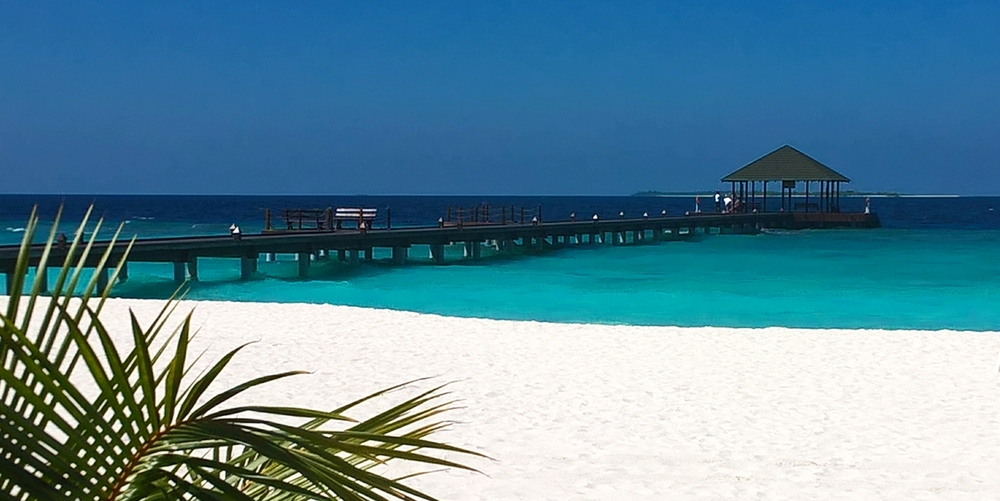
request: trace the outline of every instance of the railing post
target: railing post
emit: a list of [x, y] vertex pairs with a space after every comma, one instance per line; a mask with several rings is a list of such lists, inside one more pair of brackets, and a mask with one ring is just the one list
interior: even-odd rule
[[386, 211], [386, 229], [391, 229], [391, 208], [387, 206]]
[[447, 222], [451, 222], [451, 218], [452, 210], [450, 205], [447, 206], [446, 220]]
[[524, 222], [524, 218], [525, 210], [523, 206], [521, 207], [520, 216], [520, 224], [523, 224]]
[[271, 218], [270, 209], [268, 208], [269, 209], [265, 209], [265, 230], [271, 230]]
[[543, 221], [542, 220], [542, 208], [540, 204], [537, 208], [537, 217], [539, 222]]
[[507, 218], [506, 215], [506, 206], [504, 205], [502, 205], [501, 209], [502, 220], [502, 224], [505, 225], [506, 223]]

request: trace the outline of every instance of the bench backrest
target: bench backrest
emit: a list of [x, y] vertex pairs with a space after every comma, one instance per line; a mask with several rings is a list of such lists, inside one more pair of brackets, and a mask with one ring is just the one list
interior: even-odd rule
[[337, 208], [334, 215], [334, 218], [339, 219], [350, 219], [354, 220], [359, 219], [364, 219], [368, 220], [376, 218], [377, 209], [373, 208]]

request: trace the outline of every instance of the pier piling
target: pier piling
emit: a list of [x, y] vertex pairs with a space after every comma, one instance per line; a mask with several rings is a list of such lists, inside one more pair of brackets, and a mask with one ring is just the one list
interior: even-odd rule
[[399, 265], [404, 265], [408, 255], [408, 247], [404, 246], [393, 246], [392, 249], [392, 259], [394, 264]]
[[128, 281], [129, 275], [129, 269], [127, 261], [122, 261], [117, 264], [118, 275], [117, 275], [119, 283], [124, 283]]
[[433, 261], [438, 264], [442, 264], [444, 261], [444, 244], [430, 244], [430, 256]]
[[185, 262], [173, 262], [173, 271], [174, 281], [180, 283], [186, 281]]
[[101, 293], [108, 288], [109, 278], [109, 271], [107, 268], [103, 268], [97, 272], [97, 282], [96, 284], [98, 293]]
[[308, 278], [308, 271], [310, 264], [310, 259], [311, 253], [305, 252], [301, 252], [297, 254], [298, 268], [298, 277], [303, 278]]
[[194, 281], [198, 281], [198, 264], [197, 257], [193, 257], [188, 260], [187, 265], [188, 274], [189, 280]]
[[258, 257], [241, 257], [241, 274], [240, 276], [242, 280], [247, 280], [251, 278], [257, 272], [258, 264]]

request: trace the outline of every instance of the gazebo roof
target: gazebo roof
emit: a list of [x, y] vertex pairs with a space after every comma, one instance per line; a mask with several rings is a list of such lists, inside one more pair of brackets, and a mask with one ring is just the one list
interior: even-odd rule
[[721, 179], [725, 182], [756, 181], [776, 181], [780, 180], [797, 181], [829, 181], [850, 182], [850, 179], [837, 172], [789, 145], [784, 145]]

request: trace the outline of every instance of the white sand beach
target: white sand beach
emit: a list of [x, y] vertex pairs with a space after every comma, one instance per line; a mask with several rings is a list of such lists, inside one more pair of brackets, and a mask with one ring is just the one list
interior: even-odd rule
[[[306, 369], [315, 373], [276, 384], [268, 394], [255, 394], [262, 402], [331, 408], [390, 385], [432, 375], [420, 388], [446, 382], [463, 407], [450, 416], [460, 423], [435, 438], [489, 455], [493, 460], [465, 459], [485, 474], [446, 471], [414, 479], [413, 484], [444, 500], [909, 499], [1000, 499], [1000, 333], [641, 327], [562, 324], [464, 319], [401, 312], [322, 305], [185, 302], [178, 313], [194, 308], [194, 323], [200, 329], [194, 350], [207, 349], [211, 358], [245, 341], [258, 341], [237, 358], [221, 384], [288, 369]], [[127, 340], [127, 307], [148, 322], [163, 304], [159, 301], [110, 300], [102, 316]], [[403, 397], [395, 394], [378, 403], [383, 407]]]

